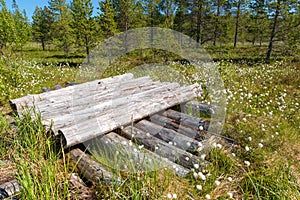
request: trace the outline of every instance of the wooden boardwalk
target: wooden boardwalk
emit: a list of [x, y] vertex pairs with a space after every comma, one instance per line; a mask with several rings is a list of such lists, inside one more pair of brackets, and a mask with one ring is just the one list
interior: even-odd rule
[[[206, 132], [210, 122], [176, 111], [175, 107], [190, 102], [201, 95], [201, 87], [197, 84], [184, 86], [174, 83], [152, 81], [150, 77], [134, 78], [131, 73], [76, 85], [35, 95], [28, 95], [11, 101], [11, 106], [21, 116], [29, 107], [41, 113], [42, 123], [49, 128], [51, 127], [55, 136], [63, 139], [66, 148], [82, 143], [86, 143], [100, 139], [110, 146], [118, 148], [118, 144], [128, 144], [132, 142], [145, 147], [145, 151], [138, 152], [129, 145], [124, 147], [138, 157], [149, 157], [160, 160], [161, 166], [168, 166], [180, 176], [185, 176], [195, 164], [203, 165], [206, 161], [200, 158], [200, 155], [207, 146], [211, 139]], [[102, 180], [111, 180], [113, 175], [99, 163], [93, 161], [80, 150], [76, 149], [71, 152], [71, 158], [75, 159], [84, 176], [93, 180], [97, 177], [102, 177]], [[190, 104], [192, 109], [198, 108], [208, 113], [210, 112], [208, 105], [194, 102]]]

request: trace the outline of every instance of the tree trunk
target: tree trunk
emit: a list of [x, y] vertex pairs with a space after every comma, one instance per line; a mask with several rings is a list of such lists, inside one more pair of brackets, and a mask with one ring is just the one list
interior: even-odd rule
[[45, 42], [43, 38], [41, 39], [42, 47], [43, 52], [45, 49]]
[[261, 35], [260, 40], [259, 48], [260, 47], [262, 47], [262, 39], [263, 39]]
[[259, 33], [258, 24], [258, 20], [256, 16], [255, 19], [255, 32], [252, 39], [252, 46], [254, 46], [257, 39], [256, 40], [257, 36], [258, 31]]
[[89, 41], [89, 37], [87, 36], [85, 36], [85, 40], [86, 52], [88, 65], [90, 62], [90, 56]]
[[128, 20], [129, 16], [128, 18], [126, 11], [125, 13], [125, 17], [124, 15], [125, 21], [125, 31], [124, 46], [125, 52], [127, 53], [129, 52], [128, 45], [128, 40], [127, 42], [128, 38], [128, 34], [127, 32], [129, 28], [129, 18]]
[[196, 41], [198, 45], [200, 42], [201, 32], [202, 16], [202, 2], [203, 1], [199, 0], [198, 3], [197, 19], [197, 26]]
[[270, 58], [273, 46], [274, 38], [276, 34], [277, 20], [279, 15], [281, 0], [277, 0], [276, 10], [275, 13], [272, 29], [271, 33], [270, 38], [268, 49], [266, 57], [266, 60], [270, 60]]
[[239, 21], [240, 14], [241, 0], [238, 1], [237, 9], [236, 18], [235, 29], [234, 44], [234, 48], [236, 48], [237, 40], [238, 33]]
[[217, 13], [215, 25], [214, 36], [213, 43], [214, 47], [216, 45], [216, 41], [218, 34], [218, 30], [219, 20], [220, 12], [221, 0], [218, 0], [217, 3]]

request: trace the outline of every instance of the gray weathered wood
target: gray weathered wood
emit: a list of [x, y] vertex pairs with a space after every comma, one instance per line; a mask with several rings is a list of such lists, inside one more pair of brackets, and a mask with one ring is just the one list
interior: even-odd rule
[[203, 103], [195, 101], [191, 101], [187, 103], [185, 103], [183, 108], [189, 110], [190, 110], [194, 113], [196, 114], [203, 113], [209, 116], [210, 116], [215, 113], [216, 108], [217, 110], [216, 106], [214, 106]]
[[162, 140], [179, 148], [187, 151], [193, 153], [197, 153], [198, 148], [203, 145], [202, 144], [195, 140], [182, 134], [177, 134], [179, 133], [171, 129], [168, 129], [153, 123], [146, 120], [143, 120], [134, 125], [134, 126], [139, 129], [145, 132], [147, 132], [156, 137]]
[[[57, 130], [62, 127], [66, 127], [71, 126], [75, 124], [81, 123], [87, 120], [92, 117], [98, 117], [104, 113], [116, 112], [115, 108], [116, 109], [120, 109], [127, 106], [130, 103], [145, 101], [156, 96], [160, 96], [157, 94], [163, 94], [167, 91], [175, 89], [179, 85], [175, 84], [169, 84], [153, 83], [142, 86], [144, 85], [137, 86], [134, 90], [126, 88], [126, 91], [121, 91], [117, 90], [109, 93], [101, 98], [96, 100], [94, 99], [85, 104], [83, 103], [80, 109], [64, 111], [62, 106], [57, 113], [60, 115], [55, 114], [53, 117], [52, 110], [48, 110], [48, 114], [42, 112], [43, 116], [45, 116], [50, 119], [54, 122], [54, 130]], [[43, 122], [47, 124], [47, 121]], [[49, 125], [51, 123], [48, 121]]]
[[69, 152], [71, 161], [76, 165], [80, 172], [87, 180], [98, 183], [106, 183], [106, 184], [115, 182], [120, 183], [121, 179], [119, 178], [100, 164], [92, 159], [87, 155], [79, 149], [73, 149], [73, 150]]
[[1, 184], [0, 187], [1, 188], [5, 190], [9, 196], [11, 196], [15, 195], [15, 194], [20, 192], [21, 188], [21, 187], [17, 180], [15, 179], [11, 180], [11, 181]]
[[155, 137], [150, 134], [131, 126], [128, 126], [123, 129], [122, 128], [122, 133], [129, 139], [131, 139], [135, 141], [139, 144], [143, 144], [146, 148], [157, 154], [170, 160], [171, 161], [181, 165], [187, 168], [193, 168], [194, 164], [200, 164], [198, 165], [203, 166], [207, 164], [208, 163], [202, 160], [198, 157], [190, 153], [178, 148], [159, 139]]
[[[111, 160], [115, 160], [114, 162], [118, 163], [125, 159], [125, 164], [129, 165], [133, 164], [136, 169], [131, 172], [139, 170], [150, 172], [148, 171], [155, 171], [163, 168], [167, 168], [173, 171], [180, 177], [187, 175], [190, 171], [182, 166], [177, 164], [146, 149], [133, 143], [129, 140], [113, 132], [111, 132], [96, 140], [97, 143], [96, 148], [99, 147], [99, 151], [104, 151], [108, 149], [113, 153]], [[119, 153], [123, 150], [123, 153]], [[118, 152], [118, 155], [115, 153]], [[129, 162], [133, 162], [132, 164]]]
[[[35, 104], [40, 112], [47, 118], [57, 117], [61, 115], [70, 114], [87, 109], [98, 104], [118, 98], [122, 95], [123, 96], [129, 96], [135, 93], [150, 89], [156, 87], [162, 83], [156, 83], [151, 81], [150, 77], [142, 77], [137, 79], [131, 80], [124, 82], [115, 83], [108, 85], [101, 85], [101, 87], [97, 89], [96, 93], [89, 91], [91, 90], [78, 91], [78, 89], [75, 89], [72, 95], [69, 95], [68, 98], [63, 101], [59, 99], [55, 101], [52, 98], [51, 101], [44, 101], [40, 103]], [[98, 87], [98, 85], [94, 86]]]
[[169, 118], [173, 119], [178, 123], [191, 128], [197, 131], [203, 131], [203, 132], [207, 131], [209, 126], [209, 122], [199, 118], [188, 115], [184, 113], [182, 113], [170, 109], [162, 113], [165, 116]]
[[160, 95], [151, 93], [147, 95], [143, 96], [137, 101], [131, 101], [121, 107], [113, 107], [109, 109], [98, 114], [91, 113], [91, 115], [88, 120], [81, 122], [80, 117], [77, 123], [71, 126], [65, 126], [57, 131], [62, 134], [63, 134], [66, 139], [66, 147], [72, 146], [83, 142], [108, 132], [112, 131], [117, 128], [124, 125], [129, 124], [133, 121], [139, 120], [143, 118], [153, 114], [181, 103], [191, 100], [197, 96], [194, 92], [193, 89], [199, 85], [193, 85], [189, 86], [178, 88], [171, 91], [167, 89], [164, 93], [160, 93]]
[[123, 75], [73, 86], [37, 95], [22, 98], [10, 101], [20, 114], [23, 108], [26, 104], [30, 106], [34, 105], [35, 110], [40, 112], [42, 117], [42, 123], [51, 128], [55, 135], [63, 135], [66, 143], [66, 147], [68, 147], [84, 142], [95, 137], [100, 136], [122, 126], [129, 124], [133, 121], [139, 120], [160, 111], [191, 100], [198, 97], [201, 92], [198, 88], [202, 88], [197, 84], [181, 87], [176, 83], [166, 83], [154, 82], [148, 77], [143, 77], [134, 79], [132, 73]]
[[[219, 137], [225, 139], [230, 142], [237, 143], [234, 139], [209, 131], [208, 130], [210, 122], [207, 120], [203, 120], [199, 118], [188, 115], [184, 113], [181, 113], [170, 109], [162, 113], [163, 115], [168, 117], [176, 121], [176, 123], [180, 124], [181, 125], [186, 126], [196, 131], [204, 138], [206, 138], [214, 136]], [[212, 141], [215, 139], [211, 138], [211, 142]], [[211, 144], [207, 145], [208, 146]]]
[[198, 141], [201, 141], [206, 138], [202, 135], [201, 136], [201, 132], [194, 130], [196, 129], [192, 129], [189, 127], [185, 126], [182, 124], [180, 124], [175, 120], [159, 114], [155, 114], [150, 117], [150, 121], [157, 124], [162, 126], [176, 131], [177, 132], [194, 139]]
[[[46, 93], [43, 93], [34, 95], [30, 95], [30, 94], [20, 98], [12, 100], [10, 100], [11, 107], [18, 111], [18, 113], [22, 111], [24, 108], [33, 106], [33, 104], [36, 104], [41, 101], [48, 101], [52, 102], [59, 101], [57, 102], [73, 100], [73, 97], [74, 91], [76, 91], [78, 96], [79, 94], [80, 96], [80, 91], [90, 91], [86, 93], [94, 94], [91, 92], [93, 91], [97, 91], [97, 89], [101, 90], [101, 87], [105, 88], [105, 86], [114, 83], [118, 84], [118, 83], [123, 81], [124, 80], [129, 80], [133, 79], [133, 75], [131, 74], [125, 74], [120, 76], [110, 77], [105, 79], [97, 80], [68, 87], [57, 90], [50, 91]], [[99, 86], [100, 84], [102, 87]], [[101, 84], [98, 83], [100, 82]]]

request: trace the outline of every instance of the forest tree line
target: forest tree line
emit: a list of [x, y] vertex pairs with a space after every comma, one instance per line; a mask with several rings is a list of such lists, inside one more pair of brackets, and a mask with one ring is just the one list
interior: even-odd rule
[[103, 0], [98, 2], [97, 9], [97, 15], [93, 14], [94, 8], [91, 0], [73, 0], [69, 3], [65, 0], [49, 0], [47, 6], [36, 8], [31, 20], [26, 16], [26, 12], [20, 10], [15, 0], [11, 9], [7, 8], [5, 1], [0, 0], [0, 53], [7, 49], [12, 51], [19, 50], [29, 41], [36, 41], [41, 43], [42, 50], [46, 49], [47, 45], [54, 45], [65, 52], [66, 57], [73, 50], [83, 51], [89, 56], [90, 49], [103, 40], [124, 31], [135, 28], [144, 27], [157, 27], [170, 28], [190, 36], [202, 45], [232, 44], [233, 49], [240, 43], [249, 43], [260, 46], [267, 44], [266, 60], [270, 58], [274, 43], [280, 43], [288, 51], [293, 51], [300, 48], [300, 0], [294, 0], [180, 0]]

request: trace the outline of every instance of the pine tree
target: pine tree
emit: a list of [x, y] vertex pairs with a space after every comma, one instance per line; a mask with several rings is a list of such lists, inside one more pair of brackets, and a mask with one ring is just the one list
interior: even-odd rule
[[72, 17], [69, 4], [65, 2], [67, 1], [65, 0], [49, 0], [49, 8], [54, 18], [54, 22], [52, 28], [52, 33], [54, 42], [58, 47], [63, 49], [65, 53], [66, 56], [68, 56], [71, 49], [71, 47], [73, 43], [73, 38], [71, 25]]
[[278, 0], [276, 1], [268, 1], [268, 7], [269, 19], [271, 19], [271, 23], [269, 35], [269, 42], [268, 49], [266, 57], [267, 60], [270, 60], [274, 45], [275, 42], [280, 41], [285, 45], [285, 50], [287, 54], [289, 50], [292, 50], [291, 55], [295, 49], [292, 49], [298, 45], [299, 39], [297, 36], [300, 30], [299, 1], [291, 0]]
[[162, 25], [166, 28], [172, 28], [175, 14], [176, 8], [176, 4], [175, 0], [161, 0], [160, 4], [160, 10], [163, 14], [165, 19], [164, 21], [164, 25]]
[[261, 46], [264, 38], [265, 38], [267, 33], [266, 28], [268, 25], [268, 21], [267, 17], [265, 0], [255, 0], [250, 2], [249, 7], [249, 11], [248, 22], [250, 22], [246, 24], [247, 32], [249, 33], [247, 33], [249, 40], [252, 44], [253, 45], [257, 42], [259, 42], [260, 47]]
[[159, 4], [161, 0], [144, 0], [143, 3], [144, 10], [146, 15], [147, 15], [146, 20], [146, 26], [150, 27], [159, 26], [162, 22], [162, 14], [160, 12]]
[[0, 0], [0, 9], [1, 7], [0, 14], [0, 49], [1, 51], [5, 48], [7, 44], [13, 40], [13, 38], [11, 34], [11, 30], [15, 27], [13, 27], [13, 22], [11, 14], [7, 8], [4, 0]]
[[45, 7], [43, 8], [36, 7], [35, 11], [32, 17], [33, 18], [32, 27], [33, 31], [33, 35], [34, 39], [40, 42], [41, 42], [42, 48], [44, 50], [45, 50], [45, 46], [48, 41], [51, 41], [52, 37], [51, 36], [51, 29], [53, 26], [54, 20], [53, 16], [47, 6], [43, 6]]
[[236, 48], [237, 43], [237, 39], [239, 31], [239, 26], [241, 13], [242, 1], [243, 0], [237, 0], [234, 2], [236, 6], [235, 19], [235, 24], [234, 39], [234, 48]]
[[283, 0], [276, 0], [275, 2], [271, 1], [268, 2], [268, 13], [270, 14], [269, 18], [271, 19], [271, 29], [269, 37], [269, 41], [268, 50], [266, 54], [266, 60], [270, 60], [273, 49], [274, 44], [276, 40], [279, 41], [284, 41], [286, 36], [291, 34], [288, 34], [292, 32], [293, 32], [293, 28], [299, 26], [299, 22], [292, 25], [289, 23], [290, 19], [289, 19], [294, 9], [297, 6], [297, 2], [295, 5], [295, 1], [291, 0], [281, 1]]
[[100, 8], [98, 24], [100, 25], [100, 28], [103, 33], [104, 38], [108, 38], [115, 35], [118, 32], [117, 27], [117, 22], [115, 21], [116, 15], [116, 13], [113, 6], [112, 0], [105, 0], [103, 1], [99, 1], [99, 8]]
[[113, 5], [115, 9], [116, 13], [116, 17], [118, 25], [119, 30], [122, 31], [127, 31], [130, 29], [135, 28], [142, 27], [145, 25], [145, 21], [146, 21], [145, 17], [143, 14], [144, 11], [142, 5], [142, 1], [140, 0], [113, 0]]
[[25, 12], [21, 13], [15, 1], [13, 1], [13, 12], [9, 11], [6, 6], [6, 4], [4, 0], [0, 0], [0, 9], [1, 7], [0, 14], [0, 50], [3, 54], [2, 49], [6, 48], [10, 51], [15, 51], [18, 49], [22, 48], [25, 43], [30, 39], [30, 28]]
[[72, 4], [71, 2], [71, 7], [73, 19], [72, 22], [73, 32], [76, 38], [77, 47], [79, 47], [84, 46], [88, 61], [88, 64], [90, 61], [90, 49], [93, 45], [93, 39], [95, 38], [94, 33], [95, 35], [95, 22], [92, 16], [93, 12], [93, 8], [92, 1], [90, 0], [73, 0]]
[[31, 33], [31, 29], [29, 25], [28, 18], [27, 20], [25, 9], [22, 14], [15, 0], [13, 0], [13, 9], [12, 16], [13, 14], [14, 25], [16, 30], [15, 34], [15, 38], [14, 42], [16, 46], [16, 48], [22, 48], [25, 43], [29, 41]]
[[174, 27], [173, 25], [174, 30], [181, 32], [184, 32], [184, 25], [186, 21], [186, 16], [188, 15], [187, 8], [187, 2], [185, 1], [178, 0], [176, 4], [177, 4], [177, 8], [174, 20]]

